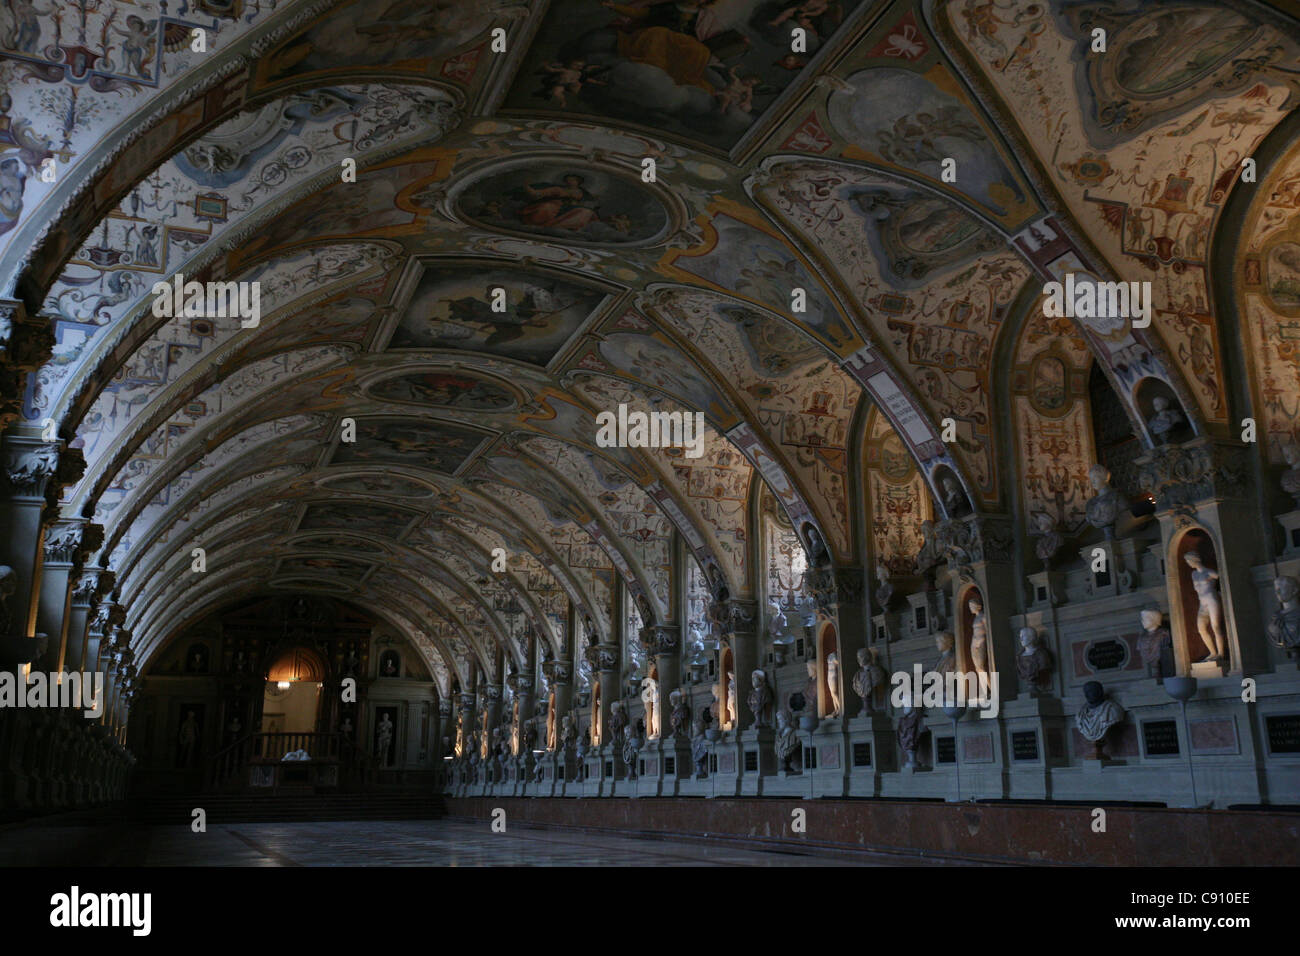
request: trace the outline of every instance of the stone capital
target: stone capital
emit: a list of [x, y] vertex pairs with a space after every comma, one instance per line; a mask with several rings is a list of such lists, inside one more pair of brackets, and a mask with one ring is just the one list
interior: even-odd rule
[[758, 602], [738, 599], [731, 599], [711, 604], [709, 610], [711, 619], [718, 624], [723, 634], [745, 634], [757, 632], [758, 624]]
[[618, 645], [610, 643], [589, 644], [584, 655], [592, 669], [604, 673], [618, 673], [620, 666], [620, 657]]
[[533, 676], [529, 673], [517, 673], [508, 676], [507, 682], [514, 695], [530, 694], [533, 687]]
[[1250, 468], [1245, 446], [1238, 443], [1199, 438], [1180, 445], [1170, 445], [1156, 449], [1136, 461], [1141, 486], [1155, 494], [1157, 511], [1165, 511], [1192, 507], [1207, 501], [1242, 497], [1248, 493]]
[[859, 605], [864, 601], [865, 591], [865, 580], [863, 568], [811, 568], [805, 578], [805, 586], [811, 595], [817, 608], [824, 613], [833, 613], [838, 607]]
[[680, 648], [680, 627], [676, 625], [656, 625], [641, 629], [642, 644], [646, 647], [648, 653], [658, 656], [670, 656], [676, 654]]

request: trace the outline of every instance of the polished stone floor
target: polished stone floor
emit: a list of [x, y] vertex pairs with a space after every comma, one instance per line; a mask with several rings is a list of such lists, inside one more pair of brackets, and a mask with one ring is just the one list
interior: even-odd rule
[[636, 838], [594, 833], [518, 828], [493, 834], [487, 822], [425, 821], [208, 824], [207, 833], [193, 833], [187, 826], [135, 827], [16, 825], [0, 829], [0, 865], [291, 866], [734, 866], [738, 867], [951, 865], [950, 861], [926, 860], [882, 854], [855, 854], [851, 857], [747, 848], [726, 842]]

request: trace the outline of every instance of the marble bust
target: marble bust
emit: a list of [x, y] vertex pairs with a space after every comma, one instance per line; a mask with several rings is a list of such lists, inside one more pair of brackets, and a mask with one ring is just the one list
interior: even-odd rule
[[1288, 467], [1281, 476], [1280, 483], [1282, 490], [1292, 497], [1296, 507], [1300, 509], [1300, 446], [1288, 441], [1282, 448], [1282, 453]]
[[852, 679], [852, 688], [862, 702], [859, 717], [875, 712], [877, 690], [886, 684], [886, 675], [878, 659], [878, 651], [874, 648], [862, 648], [857, 651], [859, 669]]
[[1138, 649], [1148, 676], [1161, 680], [1166, 676], [1172, 676], [1172, 673], [1166, 673], [1163, 658], [1172, 653], [1172, 639], [1169, 629], [1163, 626], [1163, 613], [1159, 608], [1152, 607], [1141, 610], [1140, 615], [1143, 633], [1138, 640]]
[[1017, 656], [1017, 671], [1022, 682], [1030, 688], [1042, 689], [1049, 677], [1052, 665], [1051, 653], [1044, 647], [1040, 635], [1035, 628], [1026, 626], [1020, 629], [1018, 635], [1022, 650]]
[[1158, 396], [1153, 399], [1154, 414], [1147, 422], [1149, 430], [1161, 444], [1167, 444], [1171, 433], [1175, 432], [1178, 427], [1184, 423], [1185, 419], [1181, 412], [1172, 408], [1169, 399], [1164, 396]]
[[788, 774], [801, 774], [801, 769], [792, 766], [792, 760], [800, 750], [800, 744], [792, 715], [788, 708], [783, 708], [776, 714], [777, 729], [774, 744], [775, 753], [778, 759], [778, 768], [780, 772]]
[[1094, 464], [1089, 468], [1088, 479], [1094, 493], [1085, 506], [1086, 519], [1092, 527], [1102, 530], [1106, 540], [1112, 540], [1115, 535], [1115, 525], [1124, 506], [1123, 496], [1111, 484], [1111, 472], [1104, 465]]
[[834, 652], [826, 657], [826, 670], [828, 691], [831, 699], [831, 710], [827, 716], [836, 717], [840, 715], [842, 708], [842, 704], [840, 696], [840, 672], [838, 658]]
[[877, 565], [875, 574], [877, 579], [878, 585], [874, 595], [877, 603], [883, 611], [887, 611], [894, 594], [894, 588], [891, 582], [888, 569], [883, 565]]
[[756, 668], [751, 675], [752, 688], [748, 696], [748, 705], [754, 718], [754, 727], [771, 727], [771, 710], [773, 699], [772, 692], [768, 686], [765, 671]]
[[1076, 725], [1081, 735], [1095, 746], [1095, 752], [1091, 759], [1104, 759], [1103, 740], [1109, 729], [1124, 720], [1124, 711], [1119, 705], [1108, 697], [1103, 686], [1098, 681], [1088, 681], [1083, 688], [1085, 702], [1080, 708], [1076, 716]]
[[954, 670], [956, 666], [955, 638], [952, 633], [946, 631], [936, 636], [936, 646], [940, 653], [934, 664], [930, 669], [940, 674], [946, 674]]
[[1044, 512], [1039, 512], [1035, 517], [1034, 522], [1038, 539], [1035, 546], [1035, 554], [1043, 564], [1045, 570], [1049, 568], [1051, 560], [1063, 545], [1064, 539], [1057, 527], [1055, 519], [1050, 515]]
[[1295, 657], [1300, 650], [1300, 583], [1292, 576], [1280, 576], [1273, 579], [1274, 591], [1279, 605], [1266, 626], [1267, 632], [1273, 644], [1286, 650], [1288, 657]]
[[1191, 550], [1184, 555], [1185, 563], [1192, 569], [1191, 582], [1198, 598], [1197, 627], [1199, 635], [1210, 652], [1202, 661], [1224, 661], [1226, 657], [1226, 639], [1224, 635], [1224, 619], [1218, 583], [1219, 577], [1218, 572], [1205, 566], [1203, 557], [1198, 550]]

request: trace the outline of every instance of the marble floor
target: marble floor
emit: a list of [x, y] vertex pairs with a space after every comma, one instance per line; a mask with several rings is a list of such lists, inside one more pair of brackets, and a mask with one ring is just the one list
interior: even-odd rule
[[0, 831], [0, 866], [31, 865], [230, 866], [274, 867], [287, 866], [740, 866], [744, 867], [952, 865], [952, 861], [928, 860], [881, 854], [835, 855], [746, 848], [729, 842], [652, 839], [570, 831], [517, 828], [494, 834], [486, 822], [420, 821], [209, 824], [206, 834], [192, 833], [188, 826], [92, 827], [41, 825], [9, 826]]

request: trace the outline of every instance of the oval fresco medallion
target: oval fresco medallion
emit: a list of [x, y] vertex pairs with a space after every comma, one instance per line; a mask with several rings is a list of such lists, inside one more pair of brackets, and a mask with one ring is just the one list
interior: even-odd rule
[[357, 494], [385, 495], [408, 498], [423, 498], [433, 496], [433, 490], [418, 482], [400, 476], [381, 474], [348, 475], [321, 483], [332, 489]]
[[455, 372], [436, 370], [409, 373], [386, 379], [372, 385], [367, 389], [369, 396], [380, 400], [431, 407], [472, 411], [507, 411], [517, 407], [516, 398], [509, 390], [493, 382]]
[[669, 232], [673, 217], [659, 197], [628, 176], [579, 164], [545, 160], [494, 169], [461, 187], [453, 201], [460, 216], [492, 230], [594, 245], [648, 244], [664, 237]]

